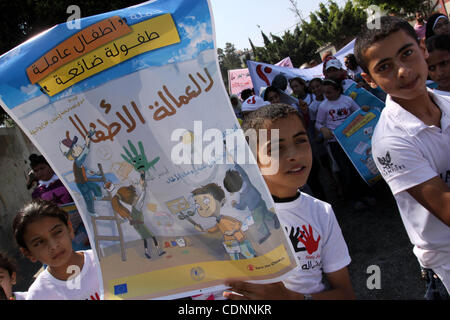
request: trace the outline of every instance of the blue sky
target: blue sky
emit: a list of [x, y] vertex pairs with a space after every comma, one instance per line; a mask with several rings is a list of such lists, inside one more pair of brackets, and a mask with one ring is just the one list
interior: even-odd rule
[[[258, 24], [267, 35], [270, 33], [280, 35], [284, 34], [284, 30], [288, 29], [293, 30], [297, 22], [297, 18], [293, 12], [288, 9], [292, 7], [289, 0], [210, 0], [215, 22], [217, 47], [224, 48], [226, 42], [230, 42], [234, 44], [237, 49], [250, 48], [249, 37], [256, 46], [262, 46], [263, 42], [260, 30], [257, 26]], [[327, 3], [327, 0], [297, 0], [298, 6], [302, 13], [304, 20], [309, 17], [310, 12], [318, 10], [320, 2]], [[347, 0], [336, 0], [339, 6], [343, 6]]]

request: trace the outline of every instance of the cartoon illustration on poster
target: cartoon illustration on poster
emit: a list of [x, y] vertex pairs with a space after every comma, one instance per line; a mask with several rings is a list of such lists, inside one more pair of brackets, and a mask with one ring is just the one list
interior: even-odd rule
[[[82, 217], [98, 262], [98, 272], [103, 281], [102, 299], [142, 299], [183, 297], [222, 287], [225, 279], [238, 278], [245, 280], [275, 281], [285, 276], [297, 266], [292, 246], [273, 211], [273, 201], [256, 164], [250, 161], [238, 163], [238, 145], [251, 154], [236, 119], [222, 80], [217, 59], [210, 6], [208, 0], [157, 0], [121, 10], [81, 19], [79, 31], [61, 24], [22, 44], [0, 57], [0, 103], [46, 158], [69, 190]], [[250, 202], [239, 186], [249, 189], [256, 196]], [[234, 146], [228, 143], [229, 136], [238, 141]]]

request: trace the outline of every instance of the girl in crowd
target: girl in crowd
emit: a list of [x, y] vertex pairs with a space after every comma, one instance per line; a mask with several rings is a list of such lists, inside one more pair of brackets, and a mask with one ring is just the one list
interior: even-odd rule
[[446, 35], [436, 35], [431, 37], [426, 40], [427, 49], [429, 54], [429, 56], [427, 60], [430, 78], [438, 85], [434, 92], [440, 95], [450, 96], [450, 35], [444, 34]]
[[[329, 79], [323, 80], [323, 91], [326, 98], [319, 106], [316, 122], [316, 128], [322, 133], [330, 148], [333, 157], [337, 163], [340, 169], [339, 174], [340, 181], [342, 182], [344, 197], [353, 202], [354, 210], [360, 210], [365, 209], [364, 201], [371, 205], [375, 205], [375, 199], [369, 196], [370, 191], [359, 175], [354, 166], [347, 156], [345, 152], [341, 147], [334, 136], [333, 131], [343, 123], [349, 116], [360, 108], [353, 99], [347, 96], [343, 95], [343, 89], [340, 81], [336, 81]], [[367, 112], [368, 108], [363, 110]]]

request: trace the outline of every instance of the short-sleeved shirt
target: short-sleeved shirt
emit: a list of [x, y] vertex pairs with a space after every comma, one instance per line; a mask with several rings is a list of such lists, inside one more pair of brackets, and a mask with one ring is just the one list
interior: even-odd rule
[[293, 272], [291, 276], [282, 281], [288, 289], [305, 294], [317, 293], [326, 290], [323, 281], [323, 273], [331, 273], [342, 269], [350, 264], [351, 260], [346, 243], [331, 206], [327, 203], [317, 199], [305, 193], [301, 193], [301, 195], [295, 200], [288, 202], [275, 203], [276, 212], [282, 226], [286, 229], [293, 246], [299, 265]]
[[383, 110], [373, 135], [372, 142], [373, 157], [377, 166], [383, 177], [391, 189], [395, 198], [405, 227], [411, 241], [414, 245], [414, 252], [422, 266], [430, 268], [441, 266], [445, 264], [450, 266], [450, 228], [425, 208], [409, 194], [407, 190], [438, 176], [442, 178], [445, 183], [450, 186], [450, 98], [436, 95], [429, 89], [429, 95], [442, 111], [441, 128], [434, 126], [429, 126], [399, 105], [389, 95], [386, 101], [386, 106]]
[[[338, 127], [354, 112], [360, 109], [359, 105], [351, 98], [342, 94], [338, 99], [333, 101], [325, 100], [319, 105], [317, 114], [316, 119], [316, 129], [319, 130], [323, 127], [326, 127], [333, 131]], [[336, 141], [334, 137], [331, 141]]]
[[26, 299], [29, 300], [100, 300], [100, 286], [95, 263], [94, 255], [92, 250], [88, 250], [84, 251], [79, 251], [84, 253], [84, 264], [79, 274], [67, 281], [60, 280], [51, 275], [48, 269], [44, 270], [30, 287]]

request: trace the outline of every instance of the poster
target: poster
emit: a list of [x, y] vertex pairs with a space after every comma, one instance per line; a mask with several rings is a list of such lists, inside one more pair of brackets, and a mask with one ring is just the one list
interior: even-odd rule
[[360, 109], [347, 118], [341, 125], [334, 130], [334, 135], [341, 146], [363, 179], [367, 184], [372, 185], [381, 179], [381, 175], [377, 168], [372, 155], [372, 146], [371, 141], [374, 130], [380, 116], [380, 112], [377, 108], [373, 107], [367, 113]]
[[[208, 0], [152, 0], [137, 6], [82, 19], [80, 30], [67, 29], [66, 24], [60, 24], [26, 42], [0, 57], [0, 103], [47, 159], [70, 192], [82, 217], [99, 264], [98, 272], [103, 282], [102, 299], [149, 299], [182, 297], [222, 288], [223, 279], [234, 278], [271, 282], [297, 267], [292, 248], [273, 211], [274, 204], [256, 165], [235, 117], [222, 80], [217, 59], [211, 11]], [[258, 213], [243, 205], [245, 194], [229, 187], [234, 183], [251, 187], [259, 196]], [[240, 159], [247, 154], [249, 161]]]

